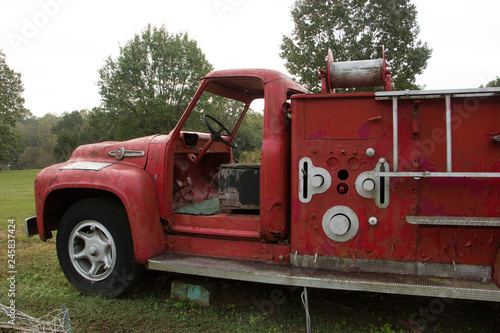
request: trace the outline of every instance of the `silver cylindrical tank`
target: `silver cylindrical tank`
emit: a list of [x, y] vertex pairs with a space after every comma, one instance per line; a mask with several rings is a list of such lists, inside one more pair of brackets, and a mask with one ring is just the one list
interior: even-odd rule
[[369, 87], [380, 86], [385, 86], [385, 77], [386, 73], [384, 59], [374, 59], [372, 60], [346, 61], [347, 62], [333, 62], [329, 64], [331, 88]]

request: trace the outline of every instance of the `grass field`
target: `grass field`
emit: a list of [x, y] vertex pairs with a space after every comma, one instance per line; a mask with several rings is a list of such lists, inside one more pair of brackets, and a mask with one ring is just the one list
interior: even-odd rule
[[[38, 237], [26, 238], [23, 220], [35, 214], [33, 187], [33, 181], [37, 171], [0, 171], [0, 276], [3, 282], [0, 294], [0, 303], [7, 306], [13, 298], [17, 309], [33, 317], [41, 317], [65, 304], [68, 309], [72, 332], [305, 332], [305, 315], [300, 299], [301, 290], [246, 282], [211, 280], [220, 287], [210, 307], [202, 307], [183, 300], [169, 299], [171, 280], [185, 278], [179, 275], [151, 272], [147, 272], [142, 286], [132, 293], [117, 299], [108, 299], [80, 295], [68, 283], [59, 267], [54, 241], [42, 242]], [[309, 290], [309, 297], [313, 332], [406, 332], [417, 331], [417, 326], [411, 324], [410, 319], [420, 325], [420, 331], [431, 332], [496, 332], [500, 326], [500, 303], [475, 302], [456, 300], [452, 301], [428, 298], [339, 291]], [[8, 249], [9, 220], [15, 220], [16, 230], [15, 251], [15, 297], [9, 296]], [[0, 313], [0, 322], [7, 322], [10, 318]]]

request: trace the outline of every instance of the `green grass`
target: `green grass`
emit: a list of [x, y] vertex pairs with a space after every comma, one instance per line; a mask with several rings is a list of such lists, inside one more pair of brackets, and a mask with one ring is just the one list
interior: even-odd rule
[[29, 170], [25, 171], [0, 171], [0, 225], [4, 226], [4, 223], [9, 219], [14, 219], [17, 221], [23, 221], [27, 217], [35, 215], [34, 196], [34, 179], [39, 170]]
[[[84, 296], [75, 291], [65, 278], [59, 267], [54, 240], [43, 242], [37, 237], [26, 238], [24, 228], [24, 218], [35, 215], [33, 181], [37, 171], [0, 171], [0, 279], [0, 303], [5, 305], [9, 303], [7, 273], [7, 251], [8, 219], [16, 220], [16, 292], [15, 299], [17, 309], [33, 317], [41, 317], [65, 304], [68, 309], [73, 332], [305, 332], [304, 310], [300, 301], [301, 290], [246, 282], [216, 280], [219, 289], [210, 307], [200, 307], [189, 301], [170, 299], [170, 285], [173, 279], [182, 279], [184, 276], [147, 271], [143, 284], [136, 291], [118, 299], [108, 299]], [[426, 332], [494, 332], [500, 324], [500, 303], [455, 301], [438, 314], [420, 313], [427, 309], [434, 310], [430, 298], [350, 292], [317, 290], [313, 289], [309, 293], [313, 332], [366, 332], [377, 333], [410, 332], [409, 318], [416, 315], [420, 322], [427, 317]], [[0, 322], [6, 322], [9, 318], [0, 314]]]

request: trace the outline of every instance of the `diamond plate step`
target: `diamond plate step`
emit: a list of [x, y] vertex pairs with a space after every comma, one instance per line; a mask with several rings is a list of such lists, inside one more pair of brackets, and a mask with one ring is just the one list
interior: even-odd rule
[[376, 292], [398, 294], [489, 301], [500, 302], [500, 288], [492, 281], [481, 282], [462, 279], [442, 278], [396, 274], [349, 272], [345, 272], [306, 268], [253, 261], [205, 257], [168, 253], [163, 253], [148, 260], [148, 268], [154, 270], [227, 279], [282, 285], [341, 290]]

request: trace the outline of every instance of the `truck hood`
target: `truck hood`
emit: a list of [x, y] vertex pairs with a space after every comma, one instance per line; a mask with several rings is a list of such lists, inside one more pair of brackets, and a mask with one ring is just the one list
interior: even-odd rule
[[111, 141], [85, 145], [80, 146], [76, 148], [67, 164], [72, 164], [86, 162], [117, 163], [136, 166], [141, 168], [145, 168], [147, 160], [147, 156], [151, 140], [158, 135], [156, 135], [125, 141]]

